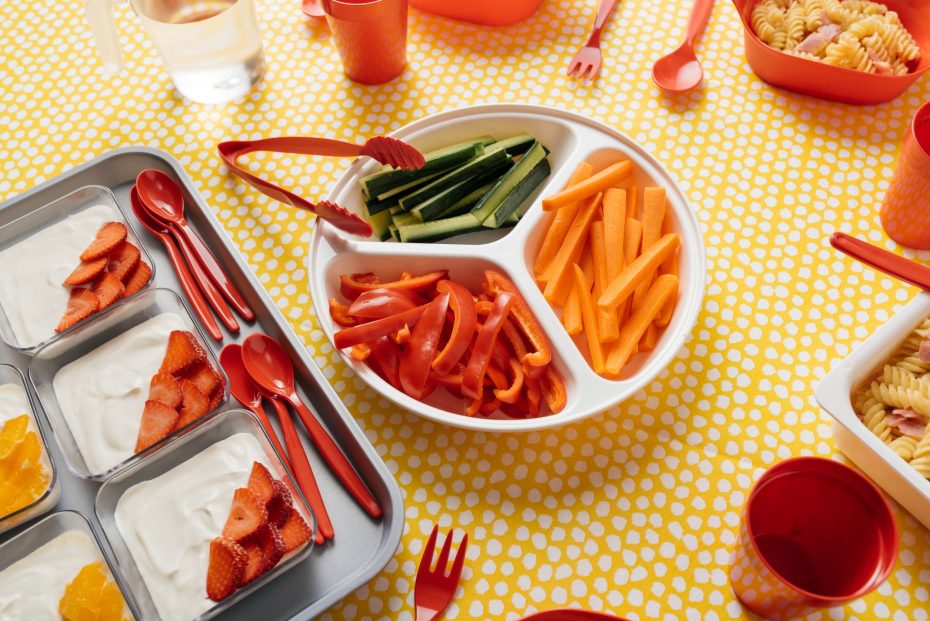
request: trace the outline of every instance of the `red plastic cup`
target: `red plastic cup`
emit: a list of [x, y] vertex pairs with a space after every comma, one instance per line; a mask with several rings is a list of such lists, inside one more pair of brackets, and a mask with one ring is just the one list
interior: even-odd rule
[[905, 246], [917, 249], [930, 249], [930, 101], [919, 109], [906, 133], [902, 149], [890, 184], [882, 203], [880, 214], [883, 227], [891, 238]]
[[407, 0], [322, 0], [322, 5], [347, 76], [354, 81], [366, 84], [379, 84], [389, 81], [402, 73], [406, 62]]
[[892, 570], [898, 552], [898, 534], [892, 511], [880, 491], [860, 473], [840, 463], [816, 457], [801, 457], [786, 460], [766, 471], [755, 484], [746, 505], [737, 546], [730, 567], [731, 587], [744, 606], [762, 617], [777, 620], [797, 619], [819, 608], [837, 606], [866, 595], [884, 581]]

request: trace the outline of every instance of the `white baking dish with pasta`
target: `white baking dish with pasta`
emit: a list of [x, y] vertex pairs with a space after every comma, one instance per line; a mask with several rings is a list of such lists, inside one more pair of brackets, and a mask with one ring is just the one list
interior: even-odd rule
[[923, 359], [920, 355], [920, 347], [930, 332], [930, 294], [921, 293], [824, 377], [815, 390], [816, 401], [834, 418], [834, 435], [837, 447], [926, 527], [930, 528], [930, 423], [930, 363], [926, 344]]

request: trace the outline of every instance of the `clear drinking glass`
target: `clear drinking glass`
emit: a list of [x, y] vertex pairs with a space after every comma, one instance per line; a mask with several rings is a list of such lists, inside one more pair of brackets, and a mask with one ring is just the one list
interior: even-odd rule
[[[257, 24], [253, 0], [130, 0], [131, 5], [160, 53], [176, 87], [187, 98], [200, 103], [221, 103], [245, 94], [260, 78], [264, 70], [261, 39]], [[86, 15], [104, 63], [105, 73], [118, 73], [124, 67], [117, 32], [111, 9], [114, 0], [86, 0]]]

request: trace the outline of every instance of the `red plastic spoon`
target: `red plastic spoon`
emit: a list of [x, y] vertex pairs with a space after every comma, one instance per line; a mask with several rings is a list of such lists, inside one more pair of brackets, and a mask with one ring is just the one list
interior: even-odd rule
[[255, 317], [253, 312], [235, 286], [229, 279], [208, 248], [189, 226], [184, 216], [184, 201], [181, 189], [167, 174], [155, 169], [146, 169], [139, 174], [136, 181], [136, 186], [143, 204], [152, 216], [179, 234], [179, 243], [187, 244], [212, 281], [226, 299], [245, 320], [251, 322]]
[[698, 86], [703, 78], [703, 71], [694, 51], [695, 40], [704, 28], [710, 15], [714, 0], [695, 0], [687, 26], [685, 39], [681, 46], [674, 51], [655, 62], [653, 69], [653, 81], [660, 87], [669, 92], [686, 92]]
[[285, 407], [283, 415], [278, 400], [271, 399], [278, 413], [288, 452], [284, 451], [262, 405], [262, 397], [267, 397], [251, 378], [242, 360], [242, 347], [237, 344], [229, 344], [220, 352], [220, 363], [226, 372], [230, 383], [230, 393], [245, 407], [256, 415], [278, 452], [286, 459], [308, 501], [313, 509], [319, 523], [316, 542], [322, 544], [324, 539], [333, 539], [333, 527], [305, 452]]
[[244, 364], [253, 380], [263, 388], [289, 402], [297, 412], [316, 447], [336, 476], [347, 490], [371, 517], [378, 518], [382, 515], [382, 509], [378, 504], [338, 446], [296, 393], [293, 366], [287, 353], [277, 341], [264, 334], [252, 334], [243, 343], [242, 355]]

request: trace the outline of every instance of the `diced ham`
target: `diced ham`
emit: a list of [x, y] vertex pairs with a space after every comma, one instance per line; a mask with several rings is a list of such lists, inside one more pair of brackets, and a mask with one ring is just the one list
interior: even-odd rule
[[795, 51], [804, 53], [815, 54], [819, 54], [825, 47], [839, 36], [841, 30], [839, 25], [832, 23], [825, 23], [816, 31], [810, 34], [795, 47]]
[[909, 409], [894, 409], [886, 418], [886, 423], [891, 427], [897, 430], [899, 434], [908, 436], [919, 439], [922, 438], [926, 430], [928, 418]]
[[[894, 70], [891, 64], [883, 60], [874, 53], [872, 49], [866, 48], [869, 56], [875, 69], [876, 74], [881, 75], [894, 75]], [[930, 355], [930, 351], [928, 351], [928, 355]]]
[[918, 352], [918, 357], [921, 361], [925, 363], [930, 364], [930, 338], [925, 338], [920, 344]]

